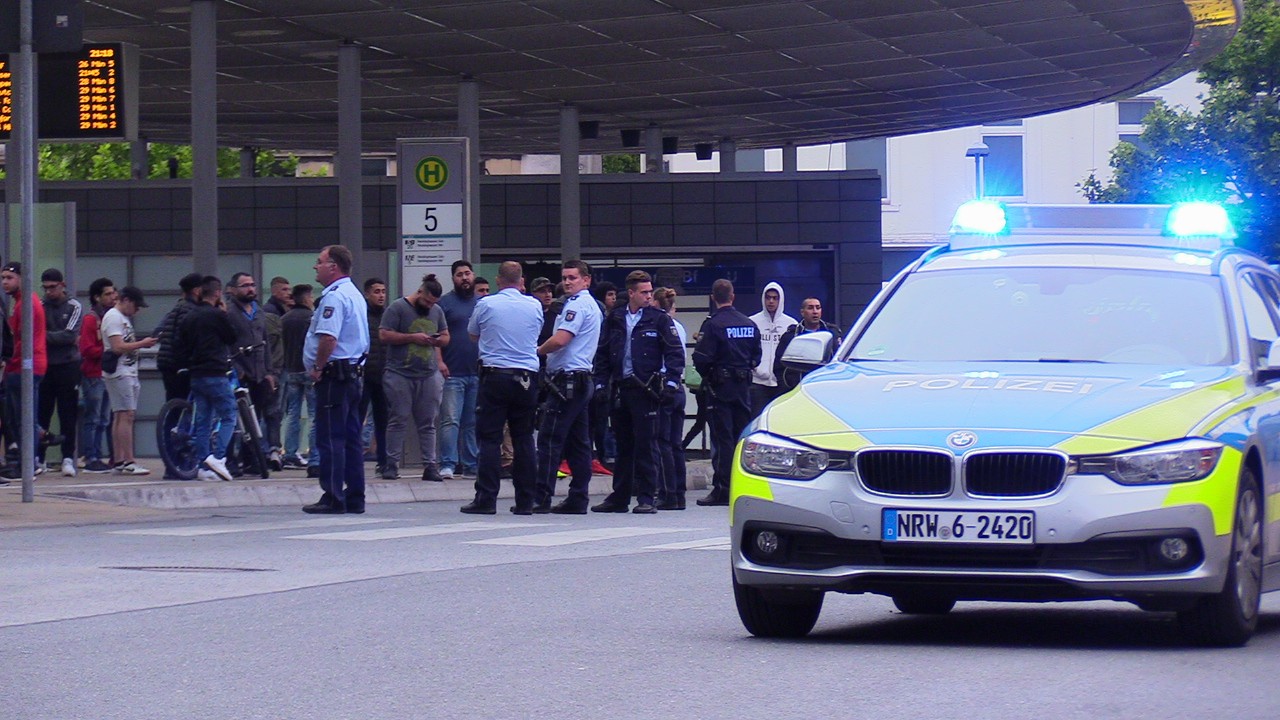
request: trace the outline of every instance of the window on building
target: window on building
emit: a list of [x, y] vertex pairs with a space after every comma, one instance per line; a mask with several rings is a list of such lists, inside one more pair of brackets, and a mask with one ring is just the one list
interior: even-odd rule
[[1156, 104], [1156, 100], [1126, 100], [1117, 103], [1118, 116], [1118, 120], [1121, 125], [1140, 125], [1145, 117], [1153, 110]]
[[388, 175], [388, 163], [386, 158], [361, 158], [361, 174], [365, 177], [382, 177]]
[[1023, 137], [1019, 135], [988, 135], [982, 137], [982, 142], [988, 146], [990, 151], [985, 161], [984, 171], [985, 181], [985, 194], [989, 196], [1004, 197], [1019, 197], [1024, 195], [1023, 164]]
[[993, 121], [984, 123], [985, 126], [1000, 127], [1019, 127], [1023, 125], [1023, 119], [1006, 119], [1008, 120]]
[[846, 154], [845, 167], [850, 170], [875, 170], [879, 173], [881, 188], [881, 198], [887, 198], [887, 138], [874, 138], [865, 140], [851, 141], [846, 143]]
[[1141, 134], [1127, 133], [1121, 133], [1118, 139], [1122, 142], [1126, 142], [1134, 145], [1141, 151], [1149, 151], [1150, 147], [1148, 143], [1142, 139]]

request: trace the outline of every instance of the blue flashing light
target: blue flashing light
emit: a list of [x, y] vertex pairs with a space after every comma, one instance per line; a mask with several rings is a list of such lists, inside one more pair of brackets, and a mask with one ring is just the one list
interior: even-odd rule
[[1008, 231], [1008, 223], [1004, 207], [998, 202], [983, 200], [971, 200], [961, 205], [957, 210], [950, 229], [951, 234], [999, 235]]
[[1237, 234], [1224, 208], [1220, 205], [1207, 202], [1187, 202], [1173, 205], [1169, 211], [1165, 226], [1165, 234], [1180, 238], [1203, 237], [1212, 237], [1227, 241], [1235, 240]]

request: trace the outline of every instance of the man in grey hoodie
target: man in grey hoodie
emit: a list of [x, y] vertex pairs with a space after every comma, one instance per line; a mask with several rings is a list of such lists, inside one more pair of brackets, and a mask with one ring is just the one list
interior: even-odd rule
[[779, 339], [792, 326], [799, 321], [784, 313], [785, 294], [781, 285], [776, 282], [769, 282], [763, 289], [761, 299], [762, 311], [749, 317], [757, 327], [762, 347], [762, 361], [753, 370], [750, 390], [751, 410], [753, 416], [758, 416], [766, 405], [781, 394], [781, 389], [773, 372], [773, 359]]

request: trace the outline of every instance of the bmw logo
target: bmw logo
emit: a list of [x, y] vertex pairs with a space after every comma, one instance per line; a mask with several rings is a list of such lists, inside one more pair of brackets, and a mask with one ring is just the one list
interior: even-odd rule
[[949, 446], [958, 449], [963, 449], [971, 447], [976, 444], [978, 438], [976, 434], [970, 431], [957, 431], [952, 433], [947, 437], [946, 441]]

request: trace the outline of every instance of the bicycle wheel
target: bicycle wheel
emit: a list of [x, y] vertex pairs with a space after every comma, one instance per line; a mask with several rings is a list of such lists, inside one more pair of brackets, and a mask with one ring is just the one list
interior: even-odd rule
[[252, 460], [261, 478], [266, 479], [270, 476], [266, 453], [263, 446], [263, 435], [252, 406], [246, 397], [237, 397], [237, 404], [240, 420], [244, 430], [244, 440], [243, 445], [248, 448], [248, 459]]
[[191, 403], [187, 399], [175, 398], [168, 401], [162, 406], [156, 425], [157, 447], [168, 474], [174, 477], [190, 481], [196, 477], [199, 462], [203, 459], [196, 457], [195, 445], [192, 432], [194, 419]]

